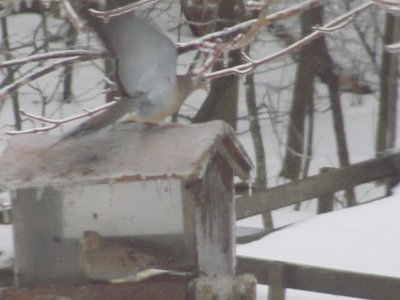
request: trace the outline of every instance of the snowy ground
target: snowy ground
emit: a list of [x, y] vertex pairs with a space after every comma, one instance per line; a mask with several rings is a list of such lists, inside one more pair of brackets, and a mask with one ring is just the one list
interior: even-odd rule
[[13, 254], [12, 234], [12, 230], [11, 225], [0, 225], [0, 268], [6, 268], [12, 266]]
[[[331, 268], [352, 271], [397, 277], [400, 277], [400, 259], [398, 252], [400, 245], [400, 238], [398, 234], [400, 227], [399, 217], [400, 209], [400, 191], [394, 195], [382, 200], [356, 207], [314, 217], [273, 233], [255, 242], [245, 245], [237, 245], [237, 255], [249, 256]], [[293, 291], [288, 294], [288, 299], [308, 299]], [[336, 299], [332, 296], [326, 297], [319, 294], [316, 299]]]
[[[237, 247], [237, 254], [242, 255], [279, 260], [354, 271], [394, 276], [400, 276], [400, 259], [398, 253], [400, 238], [398, 234], [400, 230], [400, 193], [388, 198], [368, 204], [315, 217], [315, 202], [307, 202], [302, 205], [301, 211], [295, 211], [291, 208], [285, 208], [273, 212], [274, 222], [277, 227], [293, 223], [293, 225], [269, 235], [258, 241]], [[374, 95], [363, 97], [361, 106], [351, 106], [352, 98], [346, 94], [343, 100], [346, 128], [352, 164], [372, 157], [377, 111], [377, 103]], [[310, 174], [318, 173], [320, 167], [337, 166], [336, 148], [333, 136], [331, 115], [326, 109], [329, 105], [327, 100], [318, 103], [318, 111], [315, 117], [315, 133], [313, 157]], [[80, 112], [80, 106], [89, 106], [94, 97], [98, 100], [102, 85], [98, 70], [86, 69], [81, 65], [77, 67], [76, 94], [84, 96], [82, 101], [62, 106], [56, 100], [47, 106], [46, 110], [56, 118]], [[279, 183], [278, 175], [285, 141], [286, 124], [282, 122], [272, 126], [269, 119], [265, 118], [261, 123], [266, 151], [270, 185]], [[13, 255], [11, 225], [0, 225], [0, 267], [10, 267]], [[294, 74], [294, 69], [289, 67], [266, 73], [264, 77], [258, 76], [257, 80], [258, 86], [269, 84], [279, 86], [290, 81]], [[287, 300], [340, 299], [351, 299], [342, 297], [290, 290], [287, 293]], [[16, 32], [25, 32], [27, 36], [38, 21], [37, 16], [25, 17], [21, 23], [21, 17], [12, 19], [10, 28], [15, 28]], [[42, 109], [38, 98], [27, 89], [22, 89], [24, 93], [23, 109], [31, 112], [40, 113]], [[285, 89], [272, 107], [277, 111], [286, 111], [291, 98], [290, 89]], [[376, 197], [376, 189], [370, 185], [358, 191], [358, 200], [364, 201]], [[0, 125], [12, 123], [9, 101], [0, 113]], [[254, 157], [251, 139], [248, 133], [238, 135], [251, 157]], [[183, 111], [187, 112], [200, 105], [202, 96], [194, 97], [184, 106]], [[240, 225], [261, 227], [260, 217], [253, 217], [239, 222]], [[267, 287], [259, 285], [259, 299], [266, 299]], [[246, 113], [245, 101], [240, 101], [239, 113], [243, 117]], [[57, 72], [34, 83], [43, 86]], [[238, 131], [245, 131], [248, 127], [248, 121], [241, 121]], [[276, 45], [269, 44], [268, 53], [281, 48]], [[286, 64], [288, 60], [273, 63], [271, 68]], [[259, 89], [258, 96], [263, 101], [264, 89]], [[319, 93], [325, 88], [319, 84]], [[276, 139], [277, 133], [281, 139]]]
[[306, 220], [274, 233], [260, 240], [247, 245], [240, 245], [237, 250], [239, 255], [253, 256], [292, 262], [361, 272], [400, 277], [400, 257], [398, 253], [400, 246], [400, 237], [398, 233], [400, 229], [399, 215], [400, 209], [400, 195], [394, 195], [383, 200], [353, 208], [325, 214]]

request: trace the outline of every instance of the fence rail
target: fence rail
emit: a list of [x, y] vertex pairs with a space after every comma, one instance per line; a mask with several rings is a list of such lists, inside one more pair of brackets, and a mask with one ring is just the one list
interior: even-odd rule
[[400, 153], [395, 153], [372, 159], [346, 167], [319, 174], [300, 180], [270, 188], [266, 191], [250, 196], [240, 196], [236, 198], [236, 216], [238, 220], [255, 215], [294, 204], [341, 190], [344, 190], [368, 182], [382, 179], [386, 177], [392, 177], [399, 172], [400, 158]]
[[400, 278], [331, 269], [298, 264], [292, 263], [243, 257], [238, 257], [237, 262], [237, 274], [252, 273], [257, 279], [259, 284], [264, 284], [269, 285], [269, 293], [268, 300], [281, 300], [285, 299], [285, 289], [289, 288], [344, 296], [361, 298], [375, 300], [396, 300], [400, 299]]
[[[237, 257], [237, 274], [251, 273], [256, 276], [258, 283], [269, 285], [268, 300], [285, 300], [285, 289], [289, 288], [358, 298], [384, 300], [395, 300], [400, 299], [400, 278], [332, 269], [270, 260], [242, 257]], [[399, 179], [400, 171], [400, 153], [394, 153], [355, 164], [344, 168], [334, 169], [300, 180], [271, 188], [264, 192], [250, 196], [244, 195], [236, 198], [236, 211], [237, 219], [240, 219], [298, 203], [315, 198], [319, 199], [318, 212], [330, 211], [332, 204], [332, 196], [334, 192], [347, 189], [365, 183], [390, 177], [392, 183]]]

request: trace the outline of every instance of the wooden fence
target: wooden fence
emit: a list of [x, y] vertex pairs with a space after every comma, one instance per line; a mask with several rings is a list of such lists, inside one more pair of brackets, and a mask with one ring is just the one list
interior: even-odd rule
[[396, 300], [400, 299], [400, 278], [338, 270], [284, 262], [243, 257], [238, 257], [237, 264], [237, 268], [238, 274], [251, 273], [257, 278], [259, 284], [269, 285], [269, 291], [268, 300], [281, 300], [285, 299], [285, 289], [289, 288], [345, 296], [377, 300]]
[[[285, 300], [285, 289], [290, 288], [331, 294], [369, 299], [389, 300], [400, 299], [400, 278], [389, 277], [330, 269], [297, 264], [252, 258], [238, 257], [238, 274], [250, 273], [255, 275], [259, 283], [269, 285], [268, 300]], [[389, 183], [398, 181], [400, 172], [400, 153], [395, 153], [372, 159], [343, 168], [326, 170], [320, 174], [296, 181], [271, 188], [264, 192], [249, 196], [240, 196], [236, 198], [236, 209], [237, 219], [244, 218], [302, 202], [302, 201], [315, 198], [319, 199], [318, 211], [322, 213], [332, 209], [332, 196], [334, 192], [347, 189], [365, 183], [376, 180], [389, 179]], [[239, 241], [244, 242], [254, 240], [269, 232], [261, 230], [251, 232], [249, 229], [247, 236], [240, 237]]]
[[249, 196], [247, 195], [236, 197], [236, 219], [241, 219], [298, 203], [307, 200], [323, 196], [340, 190], [344, 190], [365, 183], [376, 180], [380, 180], [386, 177], [394, 177], [400, 172], [399, 168], [400, 164], [400, 153], [395, 153], [372, 159], [346, 167], [329, 171], [300, 180], [270, 188], [266, 191]]

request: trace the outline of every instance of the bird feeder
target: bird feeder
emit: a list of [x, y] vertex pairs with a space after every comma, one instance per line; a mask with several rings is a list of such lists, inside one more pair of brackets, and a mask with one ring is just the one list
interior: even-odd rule
[[11, 191], [12, 201], [15, 254], [15, 284], [21, 286], [36, 286], [44, 283], [81, 282], [85, 280], [79, 265], [80, 239], [85, 230], [94, 230], [109, 238], [139, 238], [171, 247], [180, 252], [182, 258], [192, 263], [195, 275], [210, 278], [229, 278], [235, 276], [235, 216], [233, 190], [233, 177], [238, 176], [243, 180], [248, 180], [251, 167], [251, 162], [241, 146], [235, 138], [230, 127], [222, 121], [212, 121], [207, 123], [192, 125], [179, 125], [149, 126], [132, 123], [124, 123], [110, 129], [78, 139], [68, 139], [58, 143], [58, 138], [47, 134], [18, 136], [12, 138], [0, 160], [0, 183]]

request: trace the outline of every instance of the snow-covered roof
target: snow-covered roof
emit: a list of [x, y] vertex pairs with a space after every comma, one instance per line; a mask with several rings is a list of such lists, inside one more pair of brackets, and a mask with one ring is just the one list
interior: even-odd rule
[[57, 184], [64, 185], [83, 183], [100, 183], [172, 178], [189, 179], [201, 178], [208, 164], [215, 153], [220, 153], [232, 168], [235, 174], [244, 180], [248, 179], [252, 164], [242, 147], [236, 139], [229, 125], [221, 121], [213, 121], [205, 123], [192, 125], [183, 125], [175, 124], [153, 127], [132, 123], [125, 123], [107, 130], [92, 134], [79, 139], [70, 139], [58, 143], [59, 138], [48, 134], [37, 134], [16, 136], [11, 139], [0, 160], [0, 184], [9, 188], [53, 185]]

